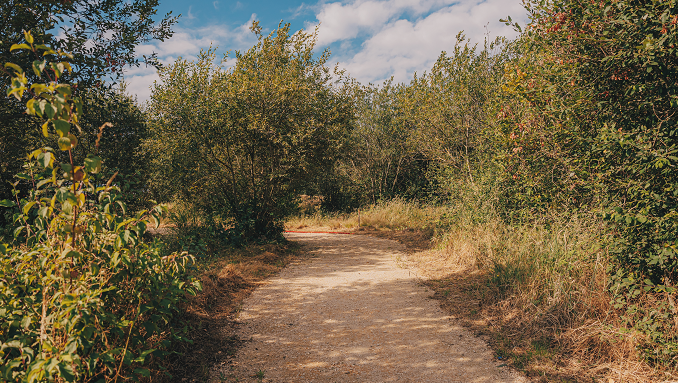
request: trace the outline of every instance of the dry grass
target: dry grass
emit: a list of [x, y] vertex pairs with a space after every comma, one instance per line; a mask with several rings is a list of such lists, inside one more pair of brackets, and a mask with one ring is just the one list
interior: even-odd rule
[[294, 217], [288, 220], [285, 226], [286, 230], [332, 231], [356, 231], [361, 228], [381, 230], [385, 229], [392, 230], [412, 229], [431, 230], [448, 209], [442, 207], [430, 206], [398, 199], [394, 199], [380, 204], [371, 205], [349, 214], [330, 214], [318, 212]]
[[641, 359], [635, 347], [645, 338], [621, 322], [619, 313], [610, 306], [611, 296], [607, 288], [608, 255], [600, 245], [604, 241], [602, 224], [593, 220], [581, 221], [575, 218], [568, 220], [551, 219], [548, 227], [540, 224], [509, 226], [494, 217], [480, 224], [470, 222], [456, 225], [440, 236], [437, 248], [413, 254], [408, 259], [427, 279], [426, 283], [436, 292], [435, 296], [449, 312], [478, 333], [487, 335], [498, 356], [542, 382], [589, 382], [593, 381], [616, 382], [659, 382], [674, 378], [668, 371], [657, 372]]
[[450, 314], [488, 340], [499, 357], [539, 381], [548, 382], [667, 382], [676, 378], [668, 371], [656, 371], [640, 358], [636, 346], [647, 341], [642, 335], [627, 328], [610, 304], [611, 296], [607, 288], [608, 256], [604, 247], [603, 223], [593, 220], [548, 218], [549, 225], [539, 224], [507, 225], [487, 208], [481, 209], [458, 206], [454, 208], [428, 207], [401, 201], [394, 201], [383, 205], [371, 206], [361, 212], [361, 224], [372, 229], [357, 230], [357, 215], [297, 217], [286, 225], [291, 230], [354, 231], [398, 240], [406, 244], [410, 250], [407, 261], [435, 292], [435, 297]]

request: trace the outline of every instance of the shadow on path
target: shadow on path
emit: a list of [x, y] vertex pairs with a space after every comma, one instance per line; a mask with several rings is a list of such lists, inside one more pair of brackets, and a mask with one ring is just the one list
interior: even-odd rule
[[216, 381], [259, 381], [262, 375], [265, 382], [525, 382], [507, 368], [501, 368], [484, 342], [472, 336], [469, 332], [453, 323], [430, 297], [431, 293], [419, 283], [411, 272], [397, 266], [396, 261], [403, 247], [396, 242], [364, 236], [320, 234], [287, 234], [290, 240], [299, 241], [313, 248], [314, 257], [288, 268], [255, 291], [247, 300], [239, 318], [241, 339], [247, 341], [230, 367], [216, 368], [212, 374]]

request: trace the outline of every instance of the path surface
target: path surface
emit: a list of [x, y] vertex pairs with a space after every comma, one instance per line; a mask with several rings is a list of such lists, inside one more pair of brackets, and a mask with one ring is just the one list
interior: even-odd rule
[[258, 382], [263, 374], [263, 382], [290, 383], [313, 382], [446, 382], [528, 382], [524, 378], [500, 365], [484, 342], [450, 320], [434, 300], [428, 298], [432, 293], [418, 283], [413, 273], [397, 265], [397, 260], [404, 255], [402, 246], [397, 242], [365, 236], [321, 234], [287, 234], [288, 239], [309, 245], [312, 250], [312, 258], [290, 265], [268, 283], [257, 289], [245, 302], [239, 318], [240, 338], [248, 340], [230, 365], [215, 368], [212, 373], [216, 381]]

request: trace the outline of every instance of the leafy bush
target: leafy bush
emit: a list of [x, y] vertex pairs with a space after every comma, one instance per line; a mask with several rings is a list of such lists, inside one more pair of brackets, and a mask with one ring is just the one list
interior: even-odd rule
[[[616, 308], [625, 309], [627, 322], [646, 335], [647, 346], [642, 347], [650, 362], [676, 366], [678, 355], [678, 306], [675, 301], [678, 275], [678, 180], [676, 169], [678, 162], [678, 135], [676, 113], [678, 92], [674, 74], [678, 68], [678, 9], [674, 0], [597, 2], [575, 2], [555, 0], [526, 3], [533, 20], [522, 37], [535, 65], [520, 65], [513, 73], [522, 79], [511, 80], [527, 107], [537, 123], [529, 124], [516, 120], [516, 127], [530, 128], [533, 132], [513, 146], [528, 163], [520, 180], [532, 181], [543, 196], [541, 206], [564, 207], [563, 202], [572, 197], [583, 206], [603, 211], [606, 218], [614, 223], [615, 245], [610, 249], [615, 261], [611, 269]], [[547, 147], [533, 149], [540, 144]]]
[[257, 44], [246, 52], [236, 52], [236, 64], [226, 71], [215, 66], [213, 51], [203, 52], [197, 63], [180, 60], [160, 72], [160, 80], [154, 88], [149, 109], [151, 137], [143, 144], [154, 171], [153, 180], [155, 188], [168, 199], [176, 198], [189, 202], [204, 215], [206, 224], [226, 227], [231, 241], [238, 242], [280, 237], [283, 219], [296, 209], [299, 191], [309, 180], [333, 166], [333, 160], [342, 147], [342, 139], [352, 118], [351, 102], [341, 86], [334, 85], [333, 72], [325, 66], [329, 52], [314, 58], [315, 35], [301, 32], [290, 35], [289, 25], [282, 26], [267, 36], [263, 36], [256, 22], [251, 28], [258, 38]]
[[[102, 160], [94, 154], [89, 154], [79, 166], [74, 160], [73, 151], [79, 143], [76, 133], [82, 120], [82, 100], [72, 96], [71, 86], [58, 82], [63, 73], [71, 70], [69, 62], [59, 60], [71, 56], [34, 42], [30, 33], [25, 33], [26, 43], [12, 45], [12, 50], [23, 49], [35, 55], [32, 69], [36, 77], [47, 82], [29, 84], [22, 67], [9, 63], [4, 65], [15, 73], [8, 94], [26, 102], [27, 113], [43, 119], [42, 132], [46, 139], [56, 141], [59, 151], [46, 147], [32, 151], [18, 179], [31, 185], [28, 193], [22, 193], [14, 183], [14, 200], [2, 200], [0, 205], [14, 209], [15, 245], [0, 244], [0, 376], [3, 381], [18, 382], [59, 381], [107, 381], [150, 376], [149, 363], [154, 357], [163, 357], [171, 340], [182, 340], [182, 332], [173, 330], [171, 325], [179, 302], [200, 288], [200, 284], [186, 274], [194, 258], [186, 253], [164, 254], [161, 243], [144, 240], [144, 233], [152, 220], [158, 221], [162, 209], [142, 210], [132, 216], [127, 215], [113, 176], [108, 180], [100, 175]], [[101, 142], [97, 139], [94, 146], [96, 150]]]

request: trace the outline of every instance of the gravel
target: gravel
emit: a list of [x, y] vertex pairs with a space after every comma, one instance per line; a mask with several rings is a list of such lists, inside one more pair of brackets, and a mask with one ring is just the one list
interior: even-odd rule
[[404, 247], [397, 242], [366, 236], [304, 233], [287, 235], [288, 239], [306, 244], [311, 252], [311, 257], [291, 265], [259, 288], [246, 300], [238, 317], [238, 336], [247, 343], [229, 363], [214, 368], [211, 373], [214, 381], [231, 382], [434, 382], [529, 382], [495, 358], [486, 344], [458, 325], [442, 311], [428, 289], [420, 284], [413, 272], [402, 267], [398, 261], [404, 254]]

